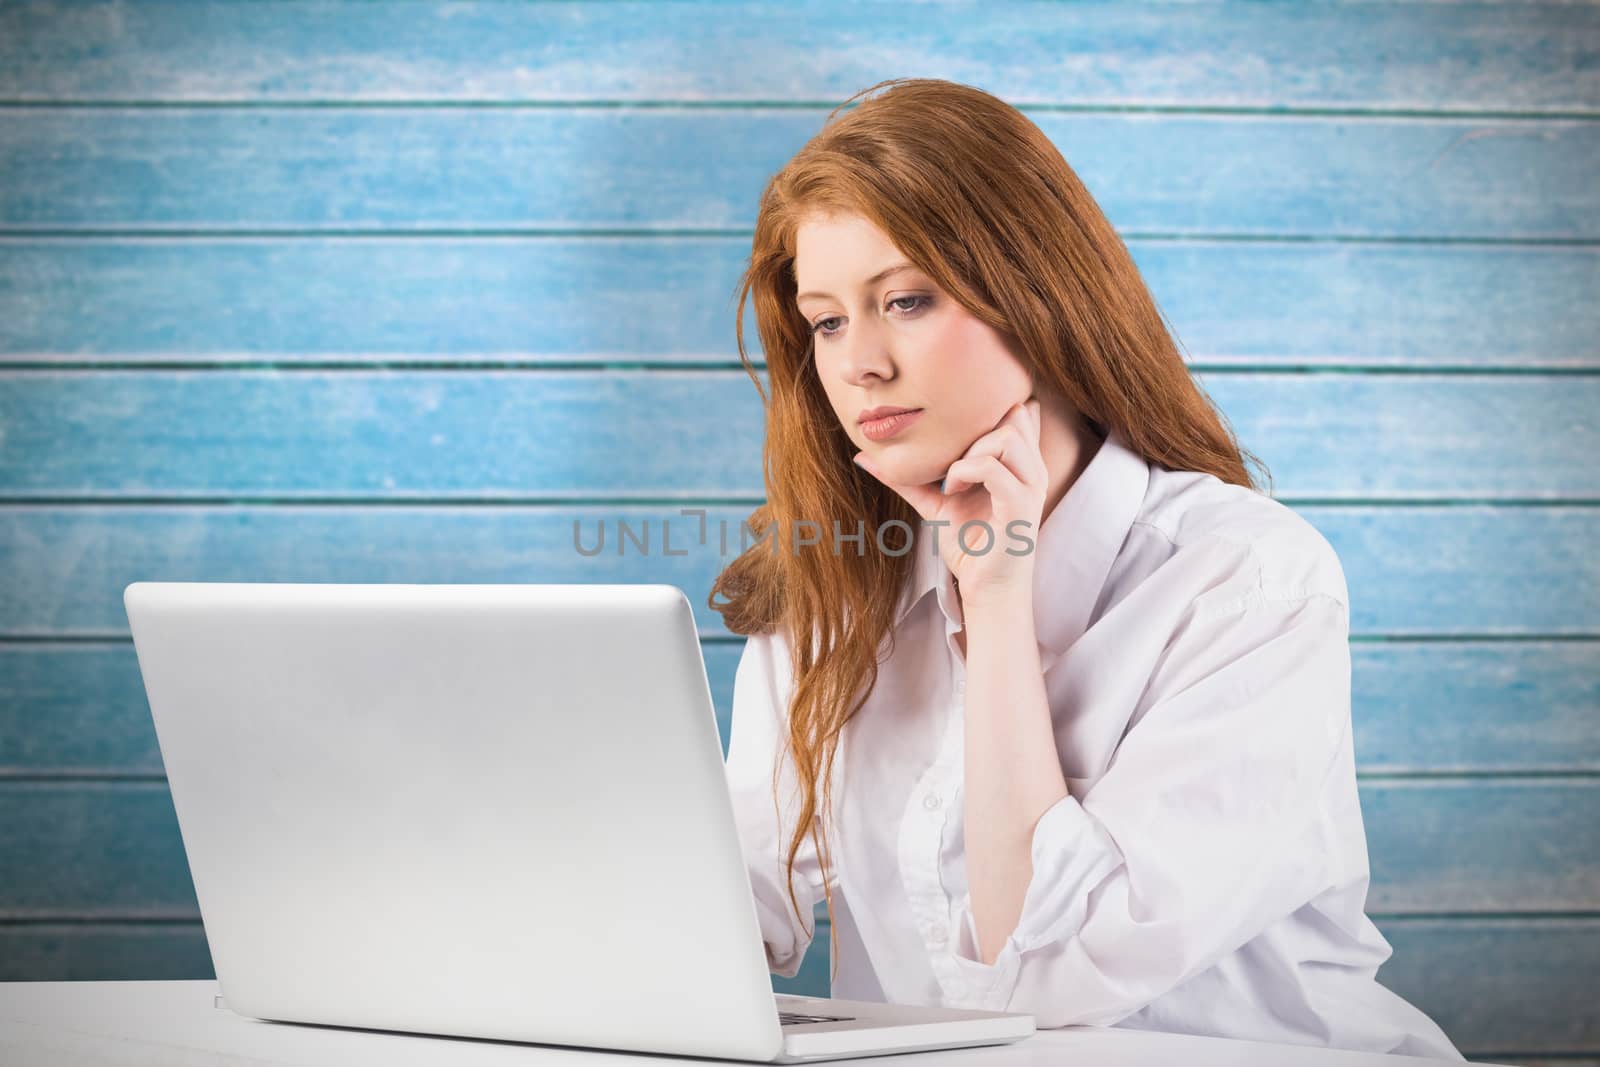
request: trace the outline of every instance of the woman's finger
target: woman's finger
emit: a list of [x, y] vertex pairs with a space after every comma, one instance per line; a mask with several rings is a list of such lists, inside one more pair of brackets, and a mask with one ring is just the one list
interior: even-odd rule
[[959, 491], [956, 486], [983, 485], [991, 496], [1009, 503], [1020, 502], [1021, 494], [1025, 488], [1018, 476], [998, 456], [986, 455], [959, 460], [951, 466], [946, 495]]
[[[1043, 460], [1036, 446], [1019, 430], [1003, 426], [1000, 430], [992, 431], [973, 445], [961, 459], [975, 459], [986, 455], [998, 457], [1022, 483], [1029, 485], [1042, 485], [1047, 479]], [[946, 494], [962, 491], [971, 485], [967, 482], [954, 482], [947, 480], [944, 490]]]
[[1013, 406], [991, 432], [978, 440], [982, 441], [991, 436], [1003, 438], [1009, 433], [1008, 426], [1014, 429], [1017, 437], [1036, 451], [1039, 445], [1038, 401], [1030, 400]]

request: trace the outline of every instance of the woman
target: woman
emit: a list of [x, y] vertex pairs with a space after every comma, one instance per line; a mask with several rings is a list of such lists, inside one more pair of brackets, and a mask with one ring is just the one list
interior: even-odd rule
[[1347, 588], [1337, 555], [1312, 525], [1252, 485], [1238, 447], [1189, 372], [1122, 242], [1051, 142], [1017, 110], [970, 86], [902, 79], [822, 129], [770, 182], [763, 196], [738, 311], [751, 296], [769, 373], [766, 502], [748, 522], [761, 539], [717, 577], [710, 603], [747, 642], [736, 676], [728, 771], [771, 969], [792, 977], [812, 937], [811, 910], [823, 898], [834, 923], [834, 997], [1030, 1012], [1041, 1027], [1094, 1024], [1462, 1059], [1430, 1018], [1374, 980], [1391, 947], [1362, 911], [1370, 878], [1351, 750]]

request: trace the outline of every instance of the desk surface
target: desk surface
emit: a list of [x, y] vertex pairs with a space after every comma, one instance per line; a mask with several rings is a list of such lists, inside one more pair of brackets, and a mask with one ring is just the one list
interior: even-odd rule
[[[0, 983], [0, 1062], [38, 1067], [117, 1067], [155, 1063], [185, 1067], [292, 1065], [296, 1067], [397, 1067], [447, 1065], [458, 1067], [570, 1064], [587, 1067], [658, 1062], [683, 1064], [694, 1060], [460, 1038], [423, 1036], [258, 1021], [215, 1007], [216, 981]], [[936, 1063], [948, 1067], [1002, 1063], [1026, 1067], [1067, 1064], [1125, 1067], [1388, 1067], [1441, 1062], [1416, 1058], [1107, 1028], [1071, 1027], [1042, 1031], [1013, 1045], [894, 1055], [894, 1067]]]

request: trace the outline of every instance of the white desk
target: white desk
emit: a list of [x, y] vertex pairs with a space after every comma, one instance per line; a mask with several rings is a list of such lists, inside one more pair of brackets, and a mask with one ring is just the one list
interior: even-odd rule
[[[434, 1037], [267, 1022], [245, 1018], [213, 1005], [219, 987], [215, 981], [169, 981], [0, 983], [0, 1062], [15, 1067], [123, 1067], [135, 1064], [168, 1067], [277, 1067], [356, 1067], [568, 1065], [590, 1067], [645, 1063], [732, 1062], [597, 1051], [458, 1038]], [[1014, 1045], [903, 1054], [874, 1060], [898, 1067], [990, 1065], [1100, 1067], [1396, 1067], [1441, 1062], [1416, 1058], [1106, 1028], [1071, 1027], [1040, 1032]]]

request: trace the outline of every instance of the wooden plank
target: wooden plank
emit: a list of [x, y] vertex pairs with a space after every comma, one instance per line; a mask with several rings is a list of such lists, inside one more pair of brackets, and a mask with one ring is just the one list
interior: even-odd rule
[[[763, 496], [764, 411], [754, 385], [743, 371], [215, 371], [0, 371], [0, 420], [9, 446], [0, 455], [0, 493], [14, 500], [72, 497], [427, 499]], [[1492, 498], [1600, 501], [1600, 467], [1588, 460], [1600, 447], [1600, 377], [1250, 373], [1212, 372], [1200, 381], [1241, 439], [1270, 468], [1274, 496], [1334, 500]]]
[[0, 869], [9, 873], [0, 886], [0, 919], [88, 918], [166, 920], [199, 918], [198, 905], [167, 782], [147, 782], [0, 782], [0, 807], [8, 816], [0, 826]]
[[136, 656], [130, 642], [117, 641], [91, 644], [0, 644], [0, 775], [161, 775], [164, 769]]
[[1600, 1017], [1593, 1009], [1594, 990], [1600, 986], [1600, 920], [1595, 917], [1505, 918], [1438, 917], [1408, 918], [1382, 916], [1374, 921], [1395, 951], [1378, 972], [1378, 980], [1427, 1012], [1465, 1053], [1474, 1059], [1518, 1063], [1515, 1054], [1600, 1055]]
[[1045, 101], [1108, 106], [1279, 108], [1306, 107], [1591, 112], [1600, 98], [1600, 75], [1589, 60], [1595, 48], [1596, 19], [1588, 5], [1517, 3], [1458, 5], [1387, 3], [1247, 6], [1017, 3], [994, 8], [975, 20], [969, 4], [920, 4], [913, 19], [900, 8], [833, 0], [803, 5], [744, 2], [733, 19], [717, 4], [605, 4], [305, 3], [289, 8], [211, 3], [8, 5], [0, 9], [0, 98], [15, 100], [181, 101], [640, 100], [835, 101], [913, 66], [920, 75], [975, 82], [1015, 103]]
[[1505, 642], [1431, 641], [1416, 643], [1379, 640], [1352, 644], [1352, 712], [1357, 773], [1456, 772], [1488, 771], [1557, 773], [1600, 769], [1600, 642]]
[[[702, 635], [726, 635], [721, 617], [705, 603], [714, 577], [738, 554], [749, 505], [707, 505], [703, 520], [682, 505], [534, 506], [182, 506], [24, 505], [0, 507], [0, 636], [15, 638], [126, 636], [122, 591], [135, 580], [363, 582], [663, 582], [685, 589]], [[1600, 537], [1600, 509], [1585, 507], [1363, 507], [1304, 505], [1294, 508], [1326, 537], [1339, 555], [1352, 593], [1351, 633], [1358, 635], [1502, 636], [1600, 635], [1600, 560], [1591, 549]], [[697, 544], [702, 521], [706, 543]]]
[[1600, 821], [1593, 816], [1600, 807], [1600, 777], [1568, 777], [1417, 779], [1365, 780], [1360, 789], [1372, 880], [1367, 906], [1373, 911], [1402, 914], [1442, 911], [1581, 911], [1594, 909], [1600, 897]]
[[213, 979], [215, 975], [203, 927], [197, 920], [169, 922], [0, 923], [0, 981], [135, 980], [172, 980]]
[[[0, 230], [303, 230], [752, 228], [763, 184], [825, 123], [828, 109], [477, 109], [72, 109], [21, 110], [0, 128]], [[1600, 186], [1588, 179], [1600, 154], [1600, 128], [1591, 122], [1545, 119], [1406, 119], [1236, 115], [1108, 115], [1042, 112], [1030, 116], [1069, 161], [1119, 232], [1166, 234], [1591, 240], [1600, 235]], [[1150, 167], [1155, 158], [1207, 161], [1190, 166]]]
[[[1402, 915], [1440, 911], [1483, 912], [1579, 911], [1592, 908], [1600, 895], [1600, 828], [1594, 819], [1600, 777], [1514, 779], [1481, 777], [1455, 780], [1364, 780], [1359, 784], [1373, 880], [1367, 906], [1374, 911]], [[0, 808], [9, 814], [0, 829], [0, 869], [22, 873], [0, 885], [0, 918], [194, 919], [197, 906], [167, 785], [159, 781], [0, 781]]]
[[1471, 635], [1515, 636], [1594, 633], [1596, 628], [1583, 621], [1600, 613], [1600, 561], [1591, 550], [1600, 529], [1600, 513], [1587, 508], [1495, 506], [1390, 508], [1301, 506], [1294, 509], [1320, 530], [1338, 554], [1349, 584], [1351, 634], [1400, 636]]
[[[1352, 647], [1354, 741], [1358, 774], [1411, 773], [1600, 772], [1600, 641], [1565, 642], [1430, 641], [1426, 642], [1356, 641]], [[162, 775], [163, 766], [133, 648], [126, 640], [101, 643], [0, 643], [0, 776]], [[725, 755], [731, 725], [732, 685], [744, 639], [705, 638], [701, 643]]]
[[[652, 363], [735, 362], [736, 283], [749, 250], [749, 236], [386, 236], [345, 237], [2, 237], [0, 245], [0, 362], [272, 363]], [[1142, 276], [1191, 361], [1202, 366], [1599, 367], [1600, 251], [1591, 246], [1130, 239], [1126, 242]], [[751, 306], [744, 317], [747, 352], [763, 362]]]

